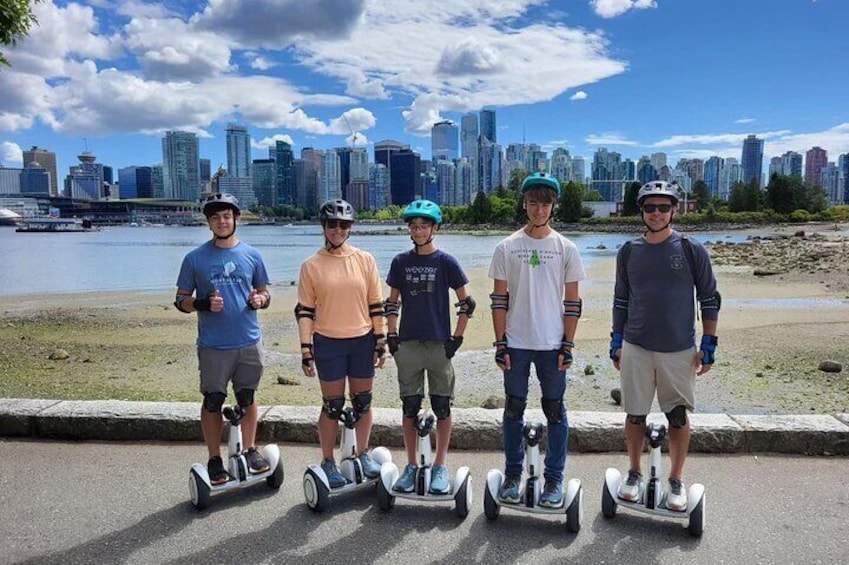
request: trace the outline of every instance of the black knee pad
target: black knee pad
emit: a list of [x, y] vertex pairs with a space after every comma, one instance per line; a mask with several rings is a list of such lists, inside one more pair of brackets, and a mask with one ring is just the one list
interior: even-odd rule
[[563, 399], [548, 399], [542, 398], [541, 401], [542, 410], [547, 419], [548, 423], [553, 424], [559, 424], [564, 420], [565, 414], [565, 409]]
[[643, 425], [646, 423], [647, 415], [637, 415], [627, 414], [627, 421], [632, 424], [639, 425]]
[[423, 395], [413, 395], [409, 396], [402, 397], [402, 406], [403, 416], [408, 419], [415, 420], [421, 408], [423, 399]]
[[430, 395], [430, 399], [431, 407], [438, 420], [444, 420], [450, 417], [451, 413], [451, 397], [438, 395]]
[[235, 392], [235, 395], [237, 403], [240, 407], [245, 408], [251, 406], [254, 402], [254, 397], [255, 393], [254, 389], [245, 388]]
[[521, 421], [526, 407], [527, 401], [513, 396], [507, 395], [504, 410], [504, 418], [512, 420]]
[[204, 393], [204, 398], [203, 405], [204, 409], [211, 413], [220, 413], [227, 397], [226, 393], [215, 392], [210, 393]]
[[323, 412], [332, 420], [338, 420], [344, 411], [345, 403], [345, 398], [342, 397], [323, 398]]
[[686, 406], [682, 405], [678, 405], [669, 412], [666, 413], [666, 415], [670, 428], [677, 429], [683, 428], [687, 423], [687, 415]]
[[370, 408], [372, 400], [372, 391], [364, 391], [362, 392], [354, 393], [352, 396], [352, 405], [355, 412], [360, 416], [368, 412]]

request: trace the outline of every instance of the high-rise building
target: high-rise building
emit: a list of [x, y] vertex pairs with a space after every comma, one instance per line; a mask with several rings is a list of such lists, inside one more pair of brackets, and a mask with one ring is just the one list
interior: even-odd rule
[[0, 166], [0, 195], [16, 195], [21, 193], [21, 176], [24, 170], [19, 168], [11, 168]]
[[[387, 172], [389, 176], [390, 188], [393, 184], [392, 163], [392, 156], [402, 151], [410, 151], [410, 146], [394, 140], [383, 140], [374, 144], [374, 162], [381, 164], [387, 167]], [[395, 189], [390, 189], [389, 196], [389, 204], [399, 204], [391, 199], [395, 193]]]
[[810, 187], [817, 186], [821, 186], [822, 176], [822, 169], [828, 165], [827, 150], [816, 146], [806, 152], [805, 157], [805, 185]]
[[735, 158], [725, 158], [720, 173], [719, 192], [718, 196], [723, 201], [728, 201], [734, 185], [744, 182], [743, 167], [739, 164]]
[[26, 165], [20, 174], [20, 194], [29, 194], [50, 195], [50, 176], [43, 166], [34, 161]]
[[489, 194], [503, 184], [502, 176], [502, 172], [505, 168], [503, 154], [501, 146], [496, 143], [491, 143], [486, 136], [482, 135], [479, 150], [479, 162], [478, 177], [480, 184], [477, 190], [482, 190], [484, 193]]
[[782, 158], [779, 156], [770, 158], [767, 178], [771, 179], [773, 175], [783, 175], [782, 166]]
[[321, 158], [321, 164], [318, 201], [321, 203], [330, 200], [342, 198], [340, 176], [340, 161], [338, 153], [333, 150], [326, 150]]
[[659, 176], [658, 172], [655, 168], [649, 156], [644, 155], [638, 160], [636, 168], [637, 181], [642, 185], [653, 181], [658, 180]]
[[684, 159], [679, 159], [676, 168], [686, 173], [692, 182], [700, 181], [704, 181], [704, 161], [696, 158], [686, 158]]
[[555, 148], [552, 153], [551, 162], [551, 174], [562, 183], [570, 182], [572, 179], [572, 159], [569, 151], [564, 148]]
[[154, 198], [154, 193], [152, 173], [152, 168], [148, 166], [129, 166], [118, 170], [120, 198], [123, 199], [148, 198]]
[[153, 197], [161, 199], [165, 198], [164, 193], [164, 174], [162, 165], [155, 165], [151, 167], [151, 182], [153, 189]]
[[586, 184], [586, 162], [583, 156], [576, 156], [572, 158], [572, 182], [574, 182], [582, 185]]
[[781, 174], [785, 176], [797, 176], [801, 178], [803, 170], [802, 167], [803, 162], [802, 155], [796, 152], [788, 151], [781, 156], [782, 163]]
[[301, 149], [301, 158], [304, 162], [303, 169], [303, 174], [304, 178], [303, 187], [304, 192], [303, 197], [299, 196], [299, 206], [308, 210], [311, 212], [316, 210], [321, 203], [317, 201], [319, 197], [319, 185], [322, 157], [325, 151], [309, 147]]
[[96, 156], [88, 151], [83, 151], [78, 157], [80, 164], [69, 168], [69, 173], [65, 179], [65, 195], [71, 198], [89, 200], [98, 200], [104, 196], [103, 189], [103, 181], [102, 165], [96, 164]]
[[623, 163], [621, 154], [613, 151], [608, 151], [605, 147], [601, 147], [594, 153], [592, 167], [592, 188], [600, 193], [604, 201], [611, 202], [621, 201], [624, 193], [624, 184], [629, 173]]
[[163, 178], [165, 198], [178, 200], [193, 201], [199, 200], [201, 191], [199, 147], [197, 135], [193, 133], [181, 131], [168, 131], [162, 141], [163, 155]]
[[825, 194], [829, 206], [837, 205], [842, 203], [843, 198], [839, 191], [839, 170], [837, 166], [834, 162], [828, 162], [826, 166], [822, 168], [821, 179], [819, 186], [821, 186]]
[[476, 177], [474, 171], [475, 167], [470, 160], [464, 157], [457, 161], [455, 169], [455, 205], [467, 205], [472, 202], [471, 195], [476, 193], [474, 181]]
[[480, 111], [479, 128], [480, 141], [486, 139], [491, 144], [497, 144], [497, 132], [496, 111], [492, 108], [485, 108]]
[[436, 185], [438, 198], [437, 203], [444, 205], [449, 205], [454, 206], [458, 205], [456, 191], [456, 167], [454, 162], [445, 159], [441, 159], [434, 162], [435, 169]]
[[667, 159], [667, 154], [663, 152], [657, 152], [650, 155], [651, 164], [654, 168], [659, 174], [663, 167], [668, 166]]
[[288, 142], [281, 140], [277, 140], [274, 147], [275, 161], [275, 205], [279, 206], [296, 204], [296, 185], [294, 159], [295, 159], [292, 147]]
[[704, 173], [704, 180], [708, 187], [711, 198], [718, 198], [720, 193], [720, 186], [721, 172], [724, 166], [724, 159], [718, 156], [712, 156], [705, 162]]
[[369, 209], [369, 199], [368, 195], [369, 187], [369, 166], [367, 149], [363, 148], [352, 148], [348, 154], [348, 166], [349, 179], [346, 190], [347, 199], [357, 210], [364, 209]]
[[50, 177], [50, 196], [59, 196], [58, 183], [58, 173], [56, 159], [56, 154], [45, 149], [33, 145], [30, 150], [26, 150], [22, 151], [23, 155], [23, 165], [26, 166], [32, 162], [36, 162], [43, 167]]
[[417, 198], [421, 193], [421, 160], [419, 154], [407, 148], [390, 154], [390, 180], [391, 204], [401, 206], [405, 206]]
[[460, 141], [461, 157], [467, 158], [471, 162], [477, 157], [478, 135], [478, 116], [474, 113], [467, 113], [462, 116], [461, 121]]
[[459, 129], [453, 121], [445, 120], [436, 123], [432, 126], [431, 135], [432, 159], [435, 162], [442, 159], [452, 162], [459, 158], [459, 149], [458, 145], [459, 139]]
[[274, 159], [256, 159], [252, 161], [252, 175], [251, 177], [253, 190], [259, 205], [270, 207], [275, 205], [275, 188], [276, 168]]
[[234, 177], [247, 177], [251, 176], [251, 138], [246, 126], [231, 123], [227, 125], [226, 134], [227, 160], [227, 169], [230, 175]]
[[842, 196], [842, 204], [849, 205], [849, 153], [842, 154], [838, 157], [839, 191]]
[[762, 185], [762, 175], [763, 155], [764, 141], [754, 135], [749, 135], [743, 142], [741, 159], [741, 163], [743, 174], [743, 183], [749, 183], [754, 179], [760, 188]]
[[369, 168], [369, 187], [370, 209], [379, 209], [388, 207], [390, 203], [390, 180], [388, 167], [380, 163], [372, 163]]

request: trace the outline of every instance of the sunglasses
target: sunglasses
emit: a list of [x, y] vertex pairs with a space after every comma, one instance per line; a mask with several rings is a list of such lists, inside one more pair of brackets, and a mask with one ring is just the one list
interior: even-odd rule
[[350, 229], [353, 223], [349, 221], [339, 220], [326, 220], [325, 223], [326, 227], [329, 228], [334, 229], [338, 227], [344, 230]]
[[642, 207], [645, 212], [650, 213], [654, 213], [655, 211], [659, 211], [662, 213], [668, 213], [672, 208], [672, 204], [659, 204], [661, 205], [653, 204], [646, 204]]

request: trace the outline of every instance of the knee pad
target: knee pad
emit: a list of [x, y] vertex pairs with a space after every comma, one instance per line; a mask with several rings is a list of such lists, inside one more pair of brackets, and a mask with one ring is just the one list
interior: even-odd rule
[[237, 403], [240, 407], [245, 408], [251, 406], [254, 402], [254, 398], [255, 390], [246, 388], [235, 392], [235, 395]]
[[344, 411], [345, 403], [345, 398], [342, 397], [323, 398], [323, 412], [332, 420], [338, 420]]
[[669, 412], [666, 413], [666, 415], [670, 428], [679, 429], [684, 427], [687, 422], [687, 416], [686, 407], [683, 405], [678, 405]]
[[438, 420], [444, 420], [450, 417], [451, 411], [451, 397], [439, 395], [430, 395], [430, 399], [431, 407]]
[[408, 419], [415, 420], [420, 410], [423, 399], [423, 395], [413, 395], [409, 396], [402, 397], [402, 406], [403, 416]]
[[523, 415], [526, 407], [527, 401], [507, 394], [504, 411], [504, 418], [519, 421], [523, 420]]
[[352, 396], [352, 405], [356, 414], [360, 416], [368, 412], [370, 408], [372, 400], [372, 391], [364, 391], [362, 392], [354, 393]]
[[565, 414], [565, 409], [563, 399], [548, 399], [542, 398], [541, 401], [542, 410], [547, 419], [548, 423], [553, 424], [559, 424], [564, 420]]
[[203, 405], [204, 409], [211, 413], [221, 413], [223, 405], [227, 397], [226, 393], [214, 392], [212, 393], [204, 393], [204, 398]]
[[637, 415], [627, 414], [627, 421], [632, 424], [639, 425], [643, 425], [646, 423], [647, 415]]

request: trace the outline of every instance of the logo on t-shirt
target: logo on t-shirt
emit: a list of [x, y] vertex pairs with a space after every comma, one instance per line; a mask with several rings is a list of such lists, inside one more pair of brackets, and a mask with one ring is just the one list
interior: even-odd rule
[[562, 251], [554, 249], [548, 250], [526, 249], [524, 248], [511, 250], [510, 253], [521, 260], [525, 264], [529, 265], [533, 269], [547, 264], [561, 255], [562, 255]]
[[687, 265], [686, 258], [682, 255], [670, 255], [670, 265], [673, 270], [679, 270], [684, 269]]
[[404, 270], [406, 286], [411, 296], [416, 296], [421, 293], [428, 294], [435, 292], [435, 283], [438, 269], [437, 267], [417, 266], [407, 266]]
[[238, 267], [236, 263], [232, 261], [228, 261], [219, 267], [220, 271], [218, 272], [214, 272], [210, 278], [210, 283], [217, 288], [224, 285], [238, 284], [239, 279], [238, 274]]

